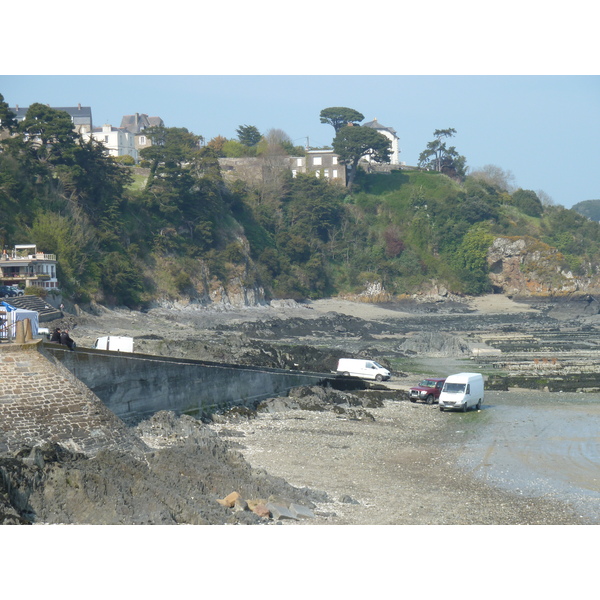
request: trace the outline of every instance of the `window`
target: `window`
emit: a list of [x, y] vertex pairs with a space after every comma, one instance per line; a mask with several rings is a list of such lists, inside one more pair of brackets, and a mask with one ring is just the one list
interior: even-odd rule
[[338, 178], [338, 171], [337, 169], [333, 169], [332, 172], [332, 177], [335, 178], [333, 179]]
[[338, 157], [336, 156], [332, 156], [332, 163], [333, 165], [337, 165], [338, 163]]
[[144, 136], [140, 136], [139, 139], [139, 144], [141, 145], [145, 145], [146, 143], [146, 137]]
[[314, 166], [318, 166], [322, 165], [322, 157], [314, 157], [313, 160], [313, 164]]
[[300, 167], [303, 165], [303, 158], [297, 158], [297, 166]]

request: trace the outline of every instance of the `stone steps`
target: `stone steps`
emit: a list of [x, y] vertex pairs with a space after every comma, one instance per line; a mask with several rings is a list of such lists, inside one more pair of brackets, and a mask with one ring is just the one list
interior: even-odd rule
[[37, 296], [30, 295], [11, 298], [6, 298], [5, 301], [16, 308], [35, 311], [39, 313], [39, 322], [45, 322], [54, 320], [60, 318], [62, 315], [61, 311], [50, 305]]

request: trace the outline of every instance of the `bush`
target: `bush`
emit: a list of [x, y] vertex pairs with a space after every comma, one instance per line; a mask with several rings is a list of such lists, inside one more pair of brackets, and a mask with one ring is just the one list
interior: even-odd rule
[[518, 189], [512, 196], [512, 200], [514, 205], [525, 214], [532, 217], [540, 217], [543, 212], [543, 206], [536, 193], [530, 190]]

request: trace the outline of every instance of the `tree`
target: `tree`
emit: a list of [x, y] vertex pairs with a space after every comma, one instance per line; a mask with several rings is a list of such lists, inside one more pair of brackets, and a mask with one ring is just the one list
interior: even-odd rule
[[322, 110], [320, 114], [320, 122], [323, 123], [333, 125], [336, 135], [337, 135], [342, 128], [350, 123], [354, 124], [364, 120], [364, 116], [354, 109], [343, 107], [331, 107]]
[[528, 216], [536, 217], [540, 217], [544, 211], [543, 206], [535, 191], [519, 189], [513, 193], [512, 198], [513, 204]]
[[13, 112], [9, 110], [8, 104], [4, 100], [3, 94], [0, 94], [0, 128], [5, 129], [11, 132], [16, 129], [17, 125], [16, 116]]
[[224, 136], [218, 135], [210, 140], [207, 144], [207, 147], [211, 149], [216, 152], [219, 157], [224, 157], [223, 148], [225, 144], [228, 140]]
[[388, 138], [374, 129], [367, 127], [348, 125], [341, 129], [333, 141], [333, 148], [335, 153], [338, 154], [340, 162], [346, 165], [349, 172], [347, 179], [347, 186], [351, 188], [355, 177], [360, 159], [365, 156], [369, 156], [374, 160], [378, 162], [390, 162], [391, 143]]
[[241, 125], [236, 131], [238, 138], [239, 142], [245, 146], [250, 147], [256, 146], [260, 141], [262, 136], [259, 131], [255, 126]]
[[511, 171], [506, 171], [496, 165], [488, 164], [475, 171], [469, 172], [469, 177], [480, 180], [495, 187], [499, 190], [505, 192], [511, 192], [512, 188], [512, 181], [514, 181], [514, 176]]
[[54, 162], [58, 161], [65, 150], [74, 145], [78, 135], [73, 129], [71, 118], [67, 112], [57, 110], [40, 103], [34, 103], [29, 107], [25, 119], [18, 125], [18, 130], [26, 136], [28, 145], [35, 150], [38, 159], [42, 161], [48, 160]]
[[452, 137], [456, 134], [456, 130], [451, 128], [434, 131], [435, 140], [428, 143], [426, 148], [419, 156], [418, 166], [425, 168], [432, 168], [437, 171], [444, 173], [452, 177], [464, 177], [466, 172], [466, 158], [458, 154], [454, 146], [448, 148], [442, 138], [447, 138]]

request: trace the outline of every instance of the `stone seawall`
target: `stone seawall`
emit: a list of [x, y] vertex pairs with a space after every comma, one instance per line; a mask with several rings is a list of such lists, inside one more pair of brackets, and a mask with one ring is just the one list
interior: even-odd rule
[[47, 441], [59, 443], [71, 450], [93, 455], [101, 448], [116, 446], [123, 448], [137, 443], [131, 437], [124, 423], [105, 406], [102, 401], [68, 371], [46, 354], [41, 347], [41, 340], [22, 344], [12, 343], [0, 343], [0, 448], [0, 452], [13, 452], [26, 445], [33, 446]]
[[116, 415], [129, 423], [134, 423], [161, 410], [170, 410], [176, 413], [197, 416], [237, 405], [249, 405], [257, 401], [282, 394], [294, 387], [305, 385], [319, 385], [327, 382], [328, 374], [287, 371], [283, 369], [261, 368], [131, 353], [121, 353], [83, 348], [70, 352], [63, 346], [55, 344], [46, 344], [46, 351], [53, 356], [101, 399]]

